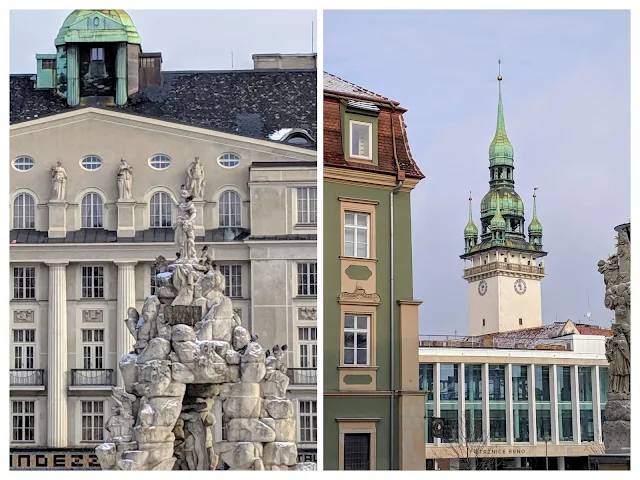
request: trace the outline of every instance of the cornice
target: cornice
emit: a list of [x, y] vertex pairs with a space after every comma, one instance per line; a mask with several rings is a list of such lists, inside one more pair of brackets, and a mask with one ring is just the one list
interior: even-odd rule
[[[373, 172], [346, 168], [334, 167], [325, 165], [323, 169], [323, 179], [325, 181], [369, 188], [376, 188], [386, 190], [390, 190], [396, 187], [396, 177], [392, 174]], [[411, 192], [417, 185], [420, 180], [406, 177], [400, 191], [405, 192]]]

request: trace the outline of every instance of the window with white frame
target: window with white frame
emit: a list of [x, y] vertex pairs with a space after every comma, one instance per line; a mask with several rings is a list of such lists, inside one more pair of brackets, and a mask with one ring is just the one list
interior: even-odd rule
[[35, 229], [35, 200], [30, 194], [22, 193], [15, 197], [13, 207], [13, 229]]
[[82, 298], [104, 298], [104, 268], [101, 266], [84, 266], [82, 269]]
[[297, 263], [297, 283], [298, 287], [297, 291], [299, 296], [317, 296], [317, 263]]
[[235, 191], [227, 190], [220, 195], [219, 202], [219, 225], [222, 227], [232, 227], [241, 226], [242, 206], [240, 196]]
[[88, 193], [82, 198], [81, 206], [82, 228], [103, 228], [103, 214], [104, 206], [102, 197], [96, 193]]
[[242, 265], [220, 265], [219, 268], [225, 279], [225, 295], [229, 297], [242, 297]]
[[369, 365], [370, 337], [370, 316], [366, 315], [361, 315], [347, 314], [344, 318], [344, 365]]
[[164, 192], [157, 192], [151, 197], [150, 204], [150, 228], [163, 228], [172, 226], [172, 202], [168, 193]]
[[344, 225], [344, 255], [350, 257], [369, 258], [370, 253], [369, 238], [370, 215], [367, 213], [345, 212]]
[[103, 369], [104, 351], [104, 329], [82, 329], [82, 336], [83, 358], [83, 369]]
[[35, 342], [36, 340], [35, 329], [13, 329], [13, 369], [35, 369]]
[[35, 401], [15, 400], [12, 403], [12, 442], [35, 442]]
[[298, 334], [299, 356], [299, 368], [317, 368], [317, 327], [298, 327]]
[[82, 419], [82, 442], [96, 442], [104, 440], [104, 401], [81, 401]]
[[90, 171], [99, 169], [103, 165], [102, 159], [94, 155], [90, 155], [83, 158], [80, 163], [81, 167], [86, 170], [90, 170]]
[[299, 400], [299, 437], [301, 443], [310, 443], [317, 442], [317, 401], [313, 400]]
[[356, 158], [370, 160], [372, 159], [372, 123], [361, 122], [352, 120], [350, 121], [351, 139], [351, 147], [350, 152], [352, 158]]
[[301, 187], [296, 190], [297, 202], [297, 224], [317, 224], [317, 187]]
[[14, 299], [35, 299], [35, 267], [13, 267], [14, 293]]
[[12, 166], [17, 170], [21, 172], [30, 170], [35, 166], [35, 162], [33, 158], [25, 156], [19, 156], [12, 161]]
[[223, 153], [218, 159], [218, 164], [223, 167], [228, 168], [232, 168], [237, 166], [240, 162], [240, 155], [233, 153]]
[[153, 169], [160, 170], [167, 169], [171, 164], [171, 159], [168, 155], [162, 154], [157, 154], [149, 159], [149, 164]]
[[157, 283], [157, 273], [158, 273], [157, 269], [155, 265], [151, 265], [150, 268], [150, 295], [156, 295]]

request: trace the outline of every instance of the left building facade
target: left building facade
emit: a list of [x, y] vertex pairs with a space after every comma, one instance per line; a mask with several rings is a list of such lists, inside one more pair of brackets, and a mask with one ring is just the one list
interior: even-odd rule
[[[97, 468], [92, 451], [104, 438], [103, 426], [111, 412], [110, 387], [119, 384], [118, 360], [133, 343], [123, 321], [130, 306], [140, 309], [145, 297], [154, 293], [153, 275], [157, 256], [175, 257], [173, 225], [181, 189], [186, 188], [195, 197], [198, 250], [206, 245], [223, 275], [241, 321], [266, 346], [287, 343], [291, 396], [297, 411], [299, 453], [304, 459], [315, 458], [317, 431], [316, 369], [317, 365], [317, 277], [316, 82], [315, 55], [254, 55], [254, 70], [190, 72], [164, 72], [161, 53], [142, 53], [140, 38], [130, 17], [123, 10], [76, 10], [66, 19], [55, 40], [56, 54], [36, 55], [38, 74], [10, 76], [10, 272], [11, 282], [10, 329], [11, 357], [10, 388], [12, 468]], [[224, 419], [214, 427], [214, 438], [224, 439]]]

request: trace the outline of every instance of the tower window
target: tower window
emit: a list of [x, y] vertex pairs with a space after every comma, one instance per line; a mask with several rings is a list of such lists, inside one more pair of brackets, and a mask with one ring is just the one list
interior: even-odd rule
[[141, 60], [141, 66], [144, 68], [151, 68], [155, 67], [155, 58], [151, 57], [142, 57]]
[[104, 61], [104, 48], [92, 48], [91, 51], [91, 61]]
[[43, 70], [48, 69], [56, 69], [56, 60], [54, 59], [43, 59], [42, 62], [42, 68]]
[[523, 319], [521, 318], [519, 318], [519, 325], [523, 325]]
[[531, 261], [529, 259], [527, 262], [527, 265], [531, 265]]
[[507, 257], [504, 257], [503, 259], [504, 263], [507, 263], [507, 259], [508, 261]]
[[482, 319], [482, 326], [484, 327], [486, 322], [485, 319]]

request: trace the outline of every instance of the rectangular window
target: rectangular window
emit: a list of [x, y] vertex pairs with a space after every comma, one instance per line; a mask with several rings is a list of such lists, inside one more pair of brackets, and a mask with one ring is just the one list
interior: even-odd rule
[[470, 442], [475, 443], [482, 443], [483, 439], [482, 421], [483, 415], [482, 408], [466, 408], [465, 413], [465, 437], [463, 440], [464, 445]]
[[514, 442], [529, 442], [529, 416], [528, 405], [524, 404], [515, 404], [513, 412], [513, 426]]
[[35, 329], [13, 329], [13, 369], [35, 369]]
[[82, 298], [104, 298], [104, 268], [101, 266], [86, 266], [82, 268]]
[[35, 299], [35, 267], [13, 267], [14, 293], [14, 299]]
[[492, 442], [506, 442], [506, 411], [502, 408], [498, 409], [490, 409], [490, 438]]
[[351, 120], [350, 122], [351, 138], [351, 146], [350, 153], [352, 158], [371, 160], [372, 158], [372, 124], [368, 123]]
[[489, 401], [505, 401], [505, 365], [489, 365], [488, 369], [489, 385]]
[[557, 373], [558, 408], [558, 419], [559, 441], [573, 441], [573, 413], [571, 385], [571, 373], [572, 367], [568, 366], [557, 366]]
[[550, 366], [535, 366], [535, 389], [536, 401], [550, 402]]
[[42, 62], [42, 68], [43, 70], [48, 69], [56, 69], [56, 60], [54, 59], [43, 59]]
[[144, 68], [151, 68], [155, 66], [155, 58], [151, 57], [145, 57], [141, 58], [141, 66]]
[[225, 279], [225, 296], [237, 298], [242, 297], [242, 269], [241, 265], [220, 265], [219, 268]]
[[156, 290], [157, 286], [156, 282], [157, 268], [153, 265], [151, 266], [150, 267], [150, 295], [156, 295]]
[[483, 366], [478, 364], [477, 365], [465, 364], [465, 400], [468, 402], [482, 401], [482, 374]]
[[297, 283], [298, 287], [297, 291], [299, 296], [317, 296], [317, 263], [297, 263]]
[[317, 224], [317, 187], [302, 187], [297, 189], [297, 224]]
[[579, 389], [579, 402], [590, 402], [593, 400], [592, 391], [592, 378], [591, 367], [578, 367]]
[[317, 368], [317, 327], [298, 327], [299, 338], [300, 368]]
[[370, 247], [369, 246], [369, 233], [370, 215], [365, 213], [345, 212], [344, 231], [344, 255], [350, 257], [369, 258]]
[[103, 369], [104, 347], [104, 330], [100, 329], [89, 329], [85, 330], [82, 330], [83, 364], [83, 369]]
[[82, 441], [87, 442], [96, 442], [104, 440], [104, 401], [82, 401]]
[[536, 430], [537, 440], [540, 442], [551, 441], [551, 412], [549, 407], [541, 407], [537, 406], [536, 411]]
[[350, 314], [344, 316], [344, 365], [369, 365], [369, 348], [370, 316], [366, 315], [354, 315]]
[[317, 401], [309, 400], [299, 400], [299, 432], [300, 442], [305, 443], [310, 443], [317, 442]]
[[104, 61], [104, 48], [91, 48], [91, 61]]
[[527, 366], [523, 365], [512, 365], [512, 382], [513, 402], [524, 402], [528, 401], [528, 371]]
[[12, 442], [35, 442], [35, 401], [12, 401]]
[[371, 441], [370, 434], [356, 433], [344, 433], [344, 448], [343, 452], [344, 464], [344, 470], [370, 470], [370, 443]]

